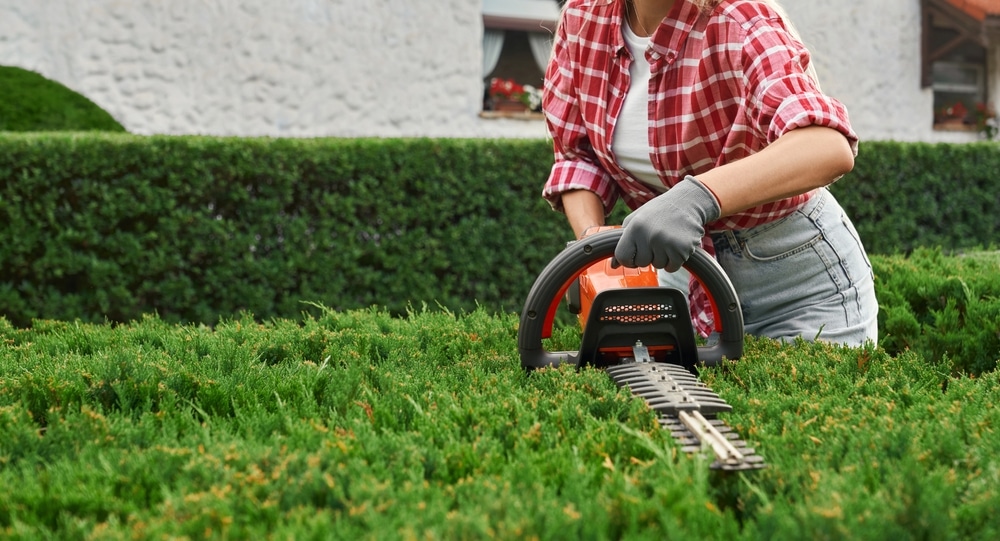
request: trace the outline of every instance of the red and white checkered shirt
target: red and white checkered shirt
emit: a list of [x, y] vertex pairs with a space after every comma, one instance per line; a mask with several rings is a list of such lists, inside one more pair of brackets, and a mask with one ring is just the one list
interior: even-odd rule
[[[646, 54], [651, 70], [649, 86], [649, 135], [651, 160], [664, 186], [672, 186], [688, 175], [696, 175], [755, 153], [791, 129], [812, 125], [827, 126], [843, 133], [857, 152], [857, 137], [850, 126], [845, 106], [824, 94], [806, 72], [810, 58], [805, 46], [790, 35], [778, 14], [762, 1], [724, 0], [710, 12], [703, 12], [688, 0], [677, 0], [670, 14], [653, 33]], [[625, 1], [619, 0], [569, 0], [564, 10], [545, 77], [543, 107], [554, 144], [555, 162], [542, 194], [557, 210], [561, 209], [561, 193], [582, 188], [598, 193], [609, 213], [620, 196], [634, 210], [658, 194], [619, 166], [612, 151], [612, 134], [630, 84], [629, 68], [632, 58], [622, 34]], [[804, 204], [813, 194], [807, 193], [756, 207], [706, 225], [709, 231], [749, 228], [786, 216]], [[707, 310], [700, 294], [691, 303], [701, 332], [705, 335]], [[702, 246], [712, 253], [711, 241], [706, 237]]]

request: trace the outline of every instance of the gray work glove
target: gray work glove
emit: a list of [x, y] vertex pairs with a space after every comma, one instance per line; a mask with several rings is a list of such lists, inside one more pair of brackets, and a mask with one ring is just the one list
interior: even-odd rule
[[721, 209], [713, 193], [696, 178], [689, 176], [664, 193], [649, 201], [625, 218], [621, 237], [616, 247], [614, 257], [618, 264], [635, 268], [652, 265], [670, 272], [678, 271], [699, 246], [705, 233], [705, 225], [720, 218]]

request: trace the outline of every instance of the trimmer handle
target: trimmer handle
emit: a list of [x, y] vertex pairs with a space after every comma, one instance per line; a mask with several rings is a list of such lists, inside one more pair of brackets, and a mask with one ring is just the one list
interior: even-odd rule
[[[580, 352], [549, 352], [544, 349], [541, 339], [550, 337], [555, 314], [570, 285], [593, 263], [612, 257], [622, 233], [621, 228], [596, 233], [568, 246], [548, 264], [533, 284], [521, 313], [518, 334], [518, 347], [523, 367], [531, 369], [557, 366], [563, 363], [578, 365]], [[697, 348], [699, 361], [708, 367], [720, 364], [723, 358], [734, 360], [742, 356], [744, 341], [744, 323], [738, 296], [731, 282], [716, 260], [702, 249], [697, 249], [684, 266], [703, 286], [711, 300], [719, 339], [715, 344]]]

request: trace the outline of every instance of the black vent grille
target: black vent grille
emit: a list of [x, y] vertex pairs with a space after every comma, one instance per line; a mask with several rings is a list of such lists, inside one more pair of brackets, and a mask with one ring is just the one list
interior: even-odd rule
[[603, 322], [613, 322], [627, 324], [650, 323], [666, 320], [673, 320], [678, 318], [673, 305], [658, 303], [651, 304], [629, 304], [605, 306], [598, 319]]

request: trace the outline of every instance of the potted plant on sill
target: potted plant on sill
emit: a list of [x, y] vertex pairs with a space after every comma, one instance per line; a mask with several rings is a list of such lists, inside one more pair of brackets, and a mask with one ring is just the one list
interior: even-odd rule
[[522, 85], [511, 79], [491, 78], [489, 89], [489, 103], [491, 111], [504, 112], [517, 112], [522, 113], [540, 111], [541, 101], [541, 91], [530, 85]]
[[998, 134], [998, 127], [997, 113], [992, 104], [986, 103], [977, 103], [972, 115], [977, 131], [981, 133], [987, 140], [993, 140]]
[[944, 107], [939, 110], [935, 116], [935, 126], [947, 129], [962, 129], [966, 127], [968, 112], [968, 108], [960, 101], [953, 105]]

